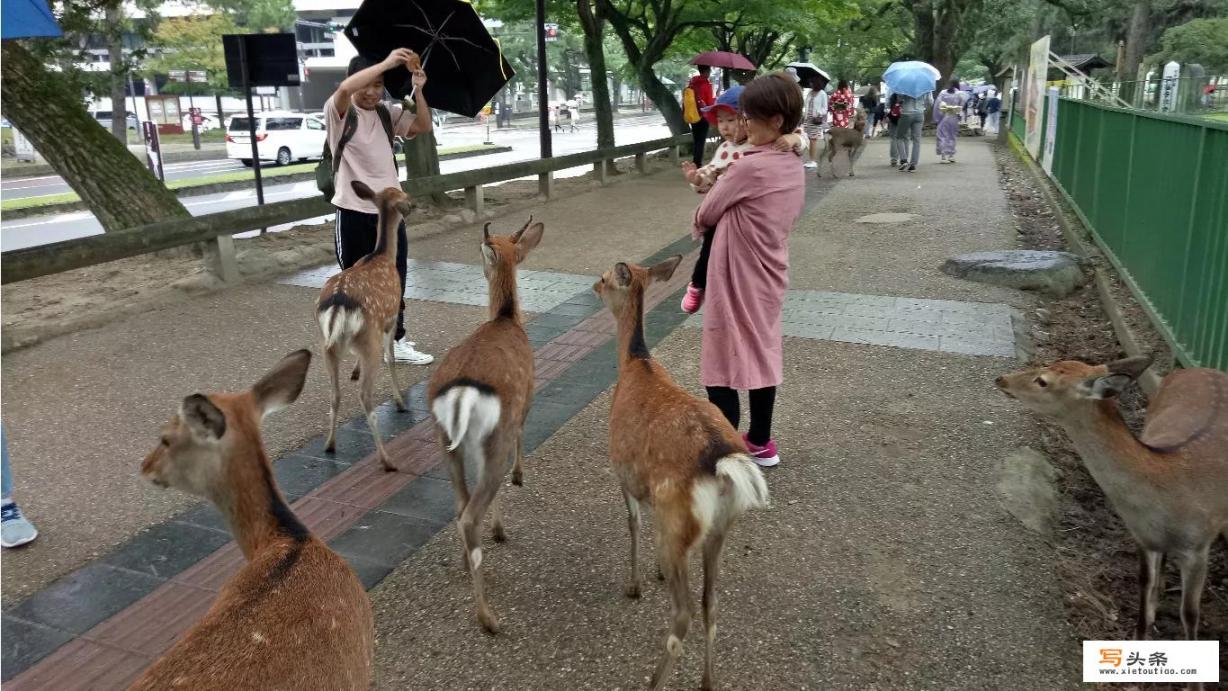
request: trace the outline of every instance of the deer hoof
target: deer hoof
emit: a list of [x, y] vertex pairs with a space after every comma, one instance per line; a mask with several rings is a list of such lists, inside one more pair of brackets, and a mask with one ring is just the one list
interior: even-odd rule
[[398, 472], [398, 468], [393, 464], [385, 457], [381, 457], [381, 463], [382, 467], [385, 472]]
[[641, 596], [641, 591], [639, 583], [630, 583], [625, 586], [624, 593], [629, 599], [639, 599]]
[[506, 542], [507, 538], [506, 533], [502, 524], [497, 524], [492, 527], [492, 538], [494, 541], [499, 543]]
[[491, 635], [497, 635], [499, 632], [499, 623], [497, 618], [493, 613], [488, 610], [482, 610], [478, 612], [478, 619], [485, 632]]
[[335, 438], [330, 436], [325, 445], [324, 450], [327, 453], [335, 453], [336, 445]]
[[359, 381], [361, 374], [361, 367], [356, 367], [352, 372], [350, 377], [351, 381]]
[[522, 473], [518, 470], [514, 470], [512, 476], [512, 484], [519, 487], [523, 485], [523, 480]]

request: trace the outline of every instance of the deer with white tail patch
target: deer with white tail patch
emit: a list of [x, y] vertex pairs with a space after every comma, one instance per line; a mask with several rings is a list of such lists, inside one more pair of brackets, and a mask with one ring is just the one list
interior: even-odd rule
[[1064, 428], [1089, 471], [1140, 546], [1140, 606], [1135, 637], [1146, 640], [1154, 623], [1159, 598], [1163, 591], [1163, 560], [1174, 557], [1181, 571], [1182, 593], [1181, 621], [1186, 639], [1197, 639], [1201, 601], [1212, 543], [1222, 534], [1228, 540], [1228, 373], [1198, 368], [1176, 370], [1167, 376], [1150, 404], [1141, 438], [1136, 438], [1123, 419], [1113, 398], [1150, 366], [1151, 357], [1135, 357], [1095, 366], [1072, 360], [998, 377], [997, 386], [1035, 412], [1053, 419]]
[[[488, 509], [493, 508], [492, 531], [495, 541], [503, 541], [505, 536], [498, 494], [509, 458], [513, 461], [512, 482], [522, 485], [523, 426], [531, 404], [535, 378], [533, 352], [522, 324], [516, 284], [516, 268], [541, 241], [545, 226], [530, 220], [512, 236], [490, 235], [488, 223], [483, 230], [481, 249], [484, 272], [488, 281], [490, 319], [448, 353], [429, 380], [428, 400], [438, 426], [440, 445], [446, 450], [456, 497], [457, 526], [462, 548], [462, 563], [471, 574], [478, 621], [488, 633], [498, 633], [498, 619], [487, 603], [482, 576], [481, 525]], [[465, 460], [476, 461], [478, 476], [472, 495], [466, 483]]]
[[139, 691], [158, 689], [257, 689], [366, 690], [370, 683], [374, 636], [372, 609], [365, 590], [350, 566], [298, 520], [274, 482], [271, 465], [262, 443], [260, 425], [264, 416], [295, 401], [302, 389], [312, 354], [304, 350], [288, 355], [248, 391], [237, 393], [194, 394], [184, 399], [178, 412], [163, 429], [159, 445], [144, 459], [141, 472], [148, 481], [211, 499], [223, 513], [247, 562], [222, 588], [208, 613], [177, 643], [130, 687]]
[[641, 594], [638, 557], [641, 502], [647, 502], [655, 509], [659, 566], [672, 596], [673, 622], [651, 682], [651, 689], [662, 689], [681, 652], [689, 627], [692, 609], [687, 562], [692, 548], [702, 544], [704, 573], [702, 598], [705, 632], [703, 689], [716, 689], [713, 650], [716, 633], [716, 583], [724, 540], [737, 518], [749, 509], [768, 507], [770, 495], [761, 471], [748, 455], [744, 441], [715, 405], [693, 396], [678, 386], [649, 352], [643, 334], [644, 293], [651, 282], [669, 280], [682, 258], [676, 256], [647, 269], [624, 263], [616, 264], [593, 287], [618, 321], [619, 375], [609, 416], [609, 449], [611, 462], [624, 494], [631, 538], [630, 573], [625, 595], [636, 598]]

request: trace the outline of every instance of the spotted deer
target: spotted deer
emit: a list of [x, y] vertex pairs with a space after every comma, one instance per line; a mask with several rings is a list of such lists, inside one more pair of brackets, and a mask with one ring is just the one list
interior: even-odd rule
[[1146, 640], [1154, 622], [1159, 598], [1163, 590], [1163, 559], [1174, 557], [1181, 571], [1182, 591], [1181, 621], [1186, 639], [1197, 639], [1201, 599], [1211, 546], [1219, 534], [1228, 538], [1228, 374], [1210, 369], [1180, 369], [1168, 375], [1150, 404], [1141, 437], [1135, 438], [1112, 399], [1150, 366], [1151, 357], [1135, 357], [1095, 366], [1071, 360], [998, 377], [996, 384], [1007, 394], [1032, 410], [1055, 420], [1064, 428], [1090, 472], [1140, 547], [1140, 607], [1135, 636]]
[[[486, 223], [481, 248], [484, 272], [489, 285], [489, 319], [447, 354], [429, 380], [428, 400], [438, 426], [440, 445], [446, 450], [456, 497], [457, 526], [462, 548], [462, 563], [471, 574], [478, 621], [488, 633], [498, 633], [498, 622], [485, 597], [482, 575], [481, 525], [487, 510], [493, 507], [492, 531], [495, 541], [504, 541], [505, 535], [498, 492], [505, 476], [507, 460], [513, 460], [512, 482], [522, 485], [523, 426], [532, 400], [534, 381], [534, 355], [521, 321], [516, 282], [516, 268], [541, 241], [545, 226], [530, 220], [512, 236], [491, 235]], [[475, 461], [479, 475], [472, 495], [466, 485], [465, 460]]]
[[865, 139], [864, 132], [866, 125], [866, 116], [864, 110], [858, 109], [853, 128], [834, 127], [827, 129], [826, 144], [824, 152], [832, 177], [836, 177], [834, 159], [838, 151], [847, 152], [848, 160], [848, 176], [853, 178], [855, 164], [865, 150]]
[[625, 592], [628, 597], [640, 597], [638, 554], [641, 502], [652, 505], [656, 517], [659, 566], [672, 596], [673, 623], [651, 682], [651, 689], [662, 688], [679, 656], [688, 631], [692, 610], [688, 576], [688, 557], [693, 548], [702, 544], [704, 574], [702, 599], [705, 631], [704, 689], [715, 689], [713, 649], [716, 631], [716, 584], [723, 543], [735, 520], [748, 509], [768, 507], [768, 489], [760, 469], [748, 456], [744, 441], [715, 405], [693, 396], [678, 386], [649, 352], [643, 334], [644, 291], [651, 282], [669, 280], [682, 257], [673, 257], [647, 269], [621, 262], [605, 273], [593, 288], [618, 320], [619, 375], [609, 416], [609, 454], [626, 503], [631, 540], [630, 573]]
[[396, 322], [402, 299], [400, 278], [395, 265], [398, 237], [397, 229], [402, 218], [408, 216], [413, 204], [400, 188], [390, 187], [378, 193], [360, 181], [352, 181], [353, 190], [360, 198], [373, 201], [379, 209], [378, 234], [375, 249], [352, 266], [329, 279], [322, 289], [316, 305], [317, 317], [323, 336], [323, 349], [332, 388], [329, 417], [329, 433], [324, 450], [335, 452], [337, 420], [340, 404], [340, 359], [350, 350], [357, 356], [358, 362], [351, 378], [359, 380], [360, 400], [383, 467], [387, 472], [397, 470], [386, 453], [378, 427], [374, 389], [382, 358], [386, 359], [398, 411], [407, 410], [397, 378], [392, 351]]
[[302, 349], [287, 356], [249, 390], [238, 393], [191, 394], [182, 401], [178, 411], [162, 429], [160, 443], [143, 461], [141, 473], [149, 482], [212, 500], [224, 515], [247, 562], [222, 588], [208, 613], [130, 687], [141, 691], [157, 689], [367, 689], [370, 681], [374, 636], [372, 610], [366, 593], [351, 567], [302, 524], [277, 488], [260, 434], [261, 421], [266, 415], [293, 402], [301, 392], [312, 354]]

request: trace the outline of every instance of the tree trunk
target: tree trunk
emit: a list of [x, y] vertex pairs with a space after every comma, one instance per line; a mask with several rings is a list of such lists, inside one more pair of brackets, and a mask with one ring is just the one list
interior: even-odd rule
[[1126, 40], [1123, 74], [1118, 77], [1123, 81], [1121, 98], [1131, 103], [1136, 93], [1142, 93], [1142, 89], [1137, 89], [1138, 70], [1141, 63], [1150, 21], [1151, 0], [1136, 0], [1134, 6]]
[[644, 92], [662, 113], [672, 133], [678, 135], [689, 132], [690, 128], [683, 118], [681, 105], [671, 90], [664, 85], [656, 75], [653, 68], [682, 27], [678, 26], [669, 31], [658, 26], [656, 35], [643, 37], [648, 41], [642, 50], [636, 40], [637, 35], [627, 18], [621, 15], [609, 0], [596, 0], [599, 14], [610, 23], [623, 46], [629, 63], [634, 67], [640, 85]]
[[[406, 141], [404, 145], [404, 158], [409, 178], [434, 176], [440, 174], [440, 170], [436, 139], [433, 131], [415, 137]], [[429, 195], [431, 203], [437, 206], [453, 206], [455, 202], [443, 192], [436, 192]], [[413, 190], [409, 188], [408, 192], [412, 197], [416, 196]]]
[[[17, 41], [4, 41], [2, 49], [2, 78], [0, 84], [4, 113], [81, 198], [107, 232], [189, 215], [174, 194], [165, 188], [125, 146], [103, 131], [81, 105], [77, 94], [65, 84], [58, 74], [47, 70], [36, 57]], [[112, 112], [121, 123], [125, 121], [122, 107]]]
[[106, 8], [105, 13], [107, 27], [106, 40], [110, 65], [110, 93], [112, 117], [111, 131], [117, 140], [127, 145], [127, 124], [125, 98], [125, 80], [126, 72], [124, 68], [122, 16], [122, 7], [117, 3]]
[[615, 144], [613, 113], [604, 49], [602, 31], [604, 27], [604, 19], [594, 14], [590, 0], [577, 0], [577, 8], [584, 35], [584, 46], [587, 60], [589, 64], [593, 93], [593, 103], [597, 129], [597, 148], [613, 148]]
[[638, 67], [637, 72], [644, 91], [664, 117], [673, 135], [678, 135], [690, 132], [690, 126], [684, 121], [681, 105], [671, 90], [661, 82], [654, 72], [651, 65]]

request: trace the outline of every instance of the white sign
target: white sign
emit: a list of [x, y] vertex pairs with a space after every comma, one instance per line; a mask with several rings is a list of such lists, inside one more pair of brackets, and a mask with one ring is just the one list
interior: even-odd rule
[[18, 160], [31, 161], [37, 160], [38, 155], [34, 148], [32, 143], [16, 128], [12, 128], [15, 155]]
[[1050, 37], [1047, 35], [1032, 44], [1030, 52], [1030, 60], [1027, 77], [1024, 83], [1024, 113], [1026, 124], [1024, 144], [1033, 159], [1040, 159], [1042, 117], [1041, 116], [1045, 85], [1047, 77]]
[[1174, 61], [1166, 64], [1163, 71], [1160, 99], [1160, 108], [1161, 112], [1171, 112], [1176, 110], [1178, 93], [1180, 82], [1180, 65]]
[[1219, 682], [1219, 641], [1156, 641], [1126, 640], [1122, 641], [1083, 641], [1083, 682], [1088, 683], [1130, 683]]
[[1058, 113], [1059, 89], [1055, 87], [1051, 87], [1048, 92], [1048, 102], [1044, 149], [1044, 155], [1042, 161], [1042, 166], [1046, 173], [1052, 177], [1052, 169], [1056, 138]]

